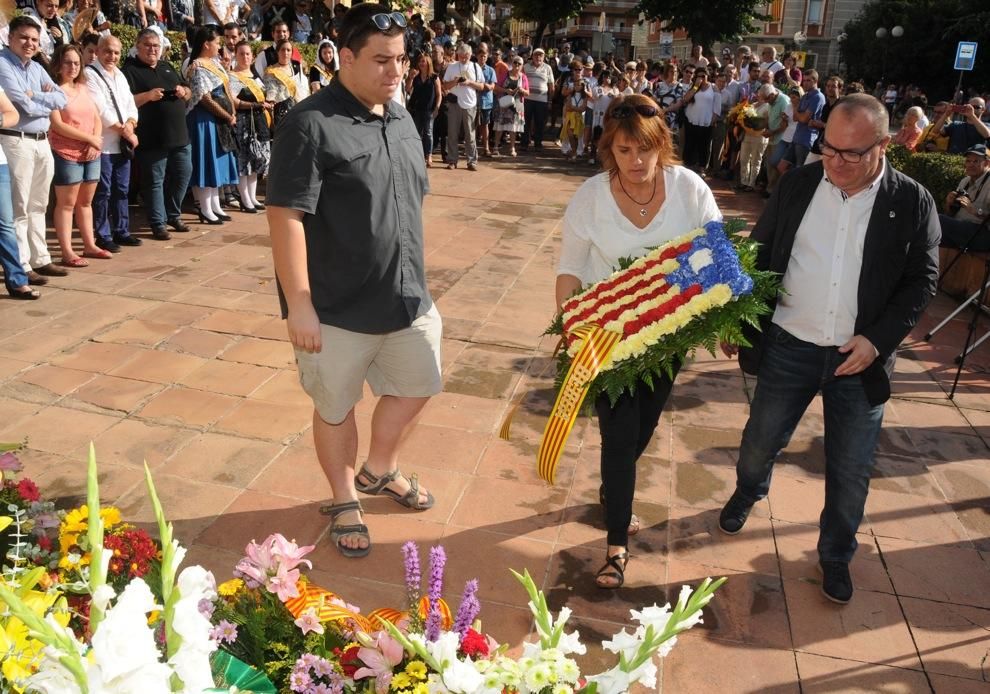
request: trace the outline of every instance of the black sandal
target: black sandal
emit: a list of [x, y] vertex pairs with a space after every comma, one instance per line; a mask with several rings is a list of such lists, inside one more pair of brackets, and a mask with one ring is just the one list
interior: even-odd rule
[[[628, 536], [636, 535], [641, 529], [641, 522], [638, 516], [634, 512], [631, 517], [627, 533]], [[603, 514], [605, 513], [606, 505], [604, 490], [604, 484], [601, 484], [599, 490], [599, 501], [603, 508]]]
[[[364, 513], [359, 501], [350, 501], [337, 504], [324, 505], [320, 507], [320, 514], [331, 516], [331, 524], [330, 539], [336, 546], [341, 555], [348, 558], [360, 558], [368, 555], [371, 550], [371, 542], [368, 527], [362, 523], [358, 524], [338, 525], [336, 521], [339, 516], [347, 512], [356, 511]], [[368, 540], [368, 547], [349, 547], [341, 543], [342, 538], [351, 534]]]
[[[432, 508], [435, 503], [433, 495], [429, 492], [425, 492], [427, 497], [426, 502], [420, 502], [420, 493], [417, 475], [413, 474], [408, 479], [410, 489], [404, 494], [400, 494], [386, 486], [403, 477], [403, 473], [398, 469], [383, 475], [378, 476], [363, 467], [354, 479], [356, 489], [361, 493], [374, 496], [381, 495], [387, 496], [401, 505], [414, 510], [426, 510]], [[368, 483], [362, 482], [362, 478], [366, 479]]]
[[[605, 565], [596, 573], [596, 584], [599, 589], [617, 589], [623, 586], [624, 580], [624, 570], [628, 564], [629, 556], [629, 552], [624, 550], [614, 555], [607, 555]], [[605, 585], [601, 582], [601, 578], [615, 579], [617, 583]]]

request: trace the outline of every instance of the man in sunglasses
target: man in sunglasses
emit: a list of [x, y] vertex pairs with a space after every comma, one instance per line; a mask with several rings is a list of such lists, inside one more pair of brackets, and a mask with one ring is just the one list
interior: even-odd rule
[[756, 347], [740, 351], [740, 366], [759, 377], [739, 452], [736, 489], [719, 516], [719, 529], [728, 534], [740, 533], [753, 505], [768, 495], [774, 463], [814, 398], [821, 392], [824, 407], [825, 501], [821, 515], [818, 551], [824, 596], [837, 603], [848, 603], [854, 591], [848, 567], [857, 547], [856, 534], [863, 515], [885, 403], [890, 396], [890, 381], [896, 350], [935, 293], [940, 232], [935, 202], [923, 187], [885, 163], [884, 152], [889, 141], [887, 109], [871, 95], [853, 94], [836, 101], [831, 110], [821, 145], [822, 160], [793, 170], [781, 179], [751, 235], [761, 244], [757, 266], [782, 274], [782, 290], [760, 332], [748, 336]]
[[[429, 188], [420, 137], [409, 113], [392, 101], [405, 69], [405, 17], [377, 4], [361, 3], [348, 10], [338, 34], [339, 77], [292, 109], [279, 127], [272, 151], [267, 202], [272, 248], [282, 311], [295, 352], [301, 383], [314, 402], [313, 432], [317, 456], [330, 484], [333, 502], [320, 510], [331, 517], [330, 539], [345, 557], [365, 556], [372, 547], [356, 492], [386, 496], [406, 507], [421, 511], [432, 507], [435, 498], [419, 485], [415, 475], [404, 476], [397, 467], [398, 447], [430, 396], [440, 392], [440, 318], [427, 288], [424, 268], [422, 202]], [[365, 381], [379, 398], [372, 420], [370, 452], [362, 470], [355, 476], [357, 440], [354, 406], [361, 400]]]

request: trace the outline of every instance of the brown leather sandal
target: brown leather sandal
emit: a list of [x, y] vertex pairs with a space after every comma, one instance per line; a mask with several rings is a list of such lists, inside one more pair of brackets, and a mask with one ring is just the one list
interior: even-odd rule
[[[627, 566], [630, 556], [628, 551], [623, 551], [613, 555], [606, 555], [606, 562], [596, 574], [596, 584], [599, 589], [617, 589], [623, 586], [624, 580], [624, 571]], [[614, 579], [616, 583], [602, 583], [602, 578], [607, 579]]]

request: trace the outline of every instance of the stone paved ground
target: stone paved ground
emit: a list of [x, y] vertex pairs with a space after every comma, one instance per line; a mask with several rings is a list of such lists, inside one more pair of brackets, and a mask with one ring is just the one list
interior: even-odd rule
[[[0, 440], [28, 439], [25, 463], [44, 489], [71, 504], [82, 495], [86, 445], [97, 444], [104, 498], [138, 521], [150, 520], [139, 465], [149, 462], [168, 513], [192, 557], [226, 578], [245, 543], [276, 531], [318, 547], [313, 556], [317, 581], [367, 608], [397, 604], [401, 598], [400, 544], [409, 539], [446, 545], [451, 593], [468, 577], [480, 577], [486, 630], [516, 645], [530, 628], [523, 593], [506, 569], [528, 569], [542, 583], [555, 607], [570, 606], [583, 633], [594, 641], [625, 624], [630, 608], [674, 597], [680, 585], [718, 574], [730, 576], [699, 628], [686, 635], [661, 668], [664, 692], [987, 692], [990, 619], [990, 375], [990, 349], [985, 345], [972, 357], [955, 403], [946, 400], [952, 357], [962, 338], [961, 321], [927, 345], [917, 338], [955, 304], [941, 296], [910, 339], [899, 365], [853, 571], [858, 593], [844, 609], [823, 600], [815, 567], [816, 518], [823, 498], [821, 402], [813, 404], [780, 463], [772, 492], [740, 536], [729, 538], [716, 531], [717, 511], [732, 489], [734, 460], [752, 386], [729, 361], [703, 356], [685, 368], [641, 471], [636, 510], [645, 519], [622, 592], [592, 588], [591, 574], [603, 560], [603, 529], [596, 499], [598, 440], [592, 423], [581, 421], [567, 448], [556, 487], [549, 488], [535, 477], [534, 453], [550, 398], [549, 341], [540, 337], [552, 311], [553, 272], [562, 208], [588, 171], [568, 172], [554, 159], [484, 162], [481, 173], [433, 169], [426, 216], [429, 279], [445, 321], [445, 391], [428, 405], [402, 459], [438, 496], [434, 510], [407, 514], [380, 498], [365, 501], [375, 549], [367, 560], [344, 560], [327, 544], [327, 523], [316, 511], [329, 492], [313, 455], [308, 400], [298, 387], [277, 306], [265, 220], [240, 214], [224, 228], [200, 227], [167, 243], [151, 242], [52, 283], [37, 304], [0, 300]], [[739, 199], [720, 189], [717, 194], [725, 213], [753, 216], [761, 204], [753, 195]], [[494, 436], [511, 398], [527, 392], [508, 443]], [[358, 409], [365, 452], [371, 399]]]

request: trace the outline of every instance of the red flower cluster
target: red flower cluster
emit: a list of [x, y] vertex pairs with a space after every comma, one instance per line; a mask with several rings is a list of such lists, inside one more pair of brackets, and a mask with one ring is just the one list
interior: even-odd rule
[[347, 677], [352, 678], [357, 670], [365, 666], [358, 655], [360, 647], [355, 645], [343, 650], [335, 647], [334, 654], [338, 657], [343, 674]]
[[16, 489], [19, 495], [27, 502], [35, 502], [41, 500], [41, 494], [36, 484], [28, 478], [25, 478], [16, 483]]
[[677, 310], [695, 296], [702, 293], [703, 289], [700, 285], [696, 284], [687, 288], [680, 294], [672, 298], [660, 306], [645, 313], [638, 318], [626, 324], [623, 328], [626, 337], [637, 333], [646, 327], [658, 322], [663, 318]]
[[489, 654], [489, 645], [487, 637], [471, 628], [469, 628], [461, 640], [460, 649], [464, 655], [472, 657], [478, 656], [486, 658]]
[[118, 532], [109, 533], [104, 540], [105, 547], [113, 552], [109, 565], [109, 571], [111, 575], [122, 576], [129, 578], [141, 577], [147, 574], [151, 567], [151, 562], [157, 560], [159, 552], [158, 547], [146, 531], [135, 528], [125, 528]]

